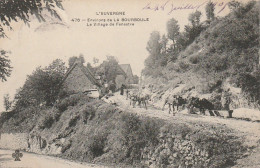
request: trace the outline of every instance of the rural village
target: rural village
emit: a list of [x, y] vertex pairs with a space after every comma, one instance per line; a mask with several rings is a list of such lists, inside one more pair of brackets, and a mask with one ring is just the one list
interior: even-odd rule
[[[106, 167], [199, 168], [220, 168], [224, 167], [243, 168], [255, 168], [260, 167], [260, 73], [259, 36], [259, 2], [251, 1], [244, 3], [233, 1], [229, 3], [230, 12], [224, 17], [217, 17], [214, 12], [214, 4], [209, 1], [205, 7], [207, 20], [201, 21], [202, 12], [196, 11], [190, 14], [188, 19], [190, 23], [181, 31], [177, 21], [173, 18], [166, 22], [167, 33], [162, 35], [157, 31], [151, 32], [146, 48], [148, 55], [144, 62], [144, 67], [140, 75], [133, 73], [133, 64], [129, 63], [122, 64], [116, 56], [108, 55], [101, 61], [94, 57], [90, 61], [86, 55], [70, 56], [68, 60], [54, 59], [49, 65], [37, 67], [31, 74], [27, 74], [25, 82], [16, 92], [12, 99], [8, 93], [4, 97], [4, 111], [0, 113], [0, 168], [30, 166], [34, 168], [41, 167]], [[0, 79], [4, 82], [8, 81], [12, 73], [12, 61], [8, 57], [13, 54], [1, 49], [0, 58]], [[53, 5], [61, 5], [56, 0]], [[8, 4], [0, 3], [0, 7]], [[6, 15], [12, 20], [12, 16]], [[1, 34], [5, 31], [0, 29]]]

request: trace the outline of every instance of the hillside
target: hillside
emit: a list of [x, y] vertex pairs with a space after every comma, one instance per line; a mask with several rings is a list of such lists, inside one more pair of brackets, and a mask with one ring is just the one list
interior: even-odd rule
[[[1, 120], [2, 127], [1, 128], [2, 138], [7, 133], [17, 133], [22, 132], [28, 134], [27, 142], [29, 146], [22, 149], [26, 151], [42, 154], [53, 155], [65, 158], [79, 161], [126, 167], [142, 167], [154, 166], [158, 167], [187, 166], [191, 165], [197, 167], [228, 167], [236, 164], [236, 160], [242, 158], [246, 157], [257, 144], [255, 138], [250, 141], [244, 137], [251, 137], [245, 128], [243, 134], [238, 130], [234, 129], [229, 126], [217, 121], [213, 123], [206, 119], [201, 120], [199, 123], [196, 116], [187, 116], [180, 114], [180, 117], [175, 118], [167, 114], [162, 117], [158, 117], [148, 114], [160, 114], [162, 110], [143, 110], [143, 115], [133, 113], [131, 108], [126, 108], [121, 104], [119, 108], [100, 100], [91, 99], [86, 96], [80, 94], [66, 97], [52, 108], [28, 108], [14, 113], [7, 116], [2, 115]], [[10, 138], [8, 142], [0, 141], [7, 147], [10, 142]], [[243, 125], [250, 125], [259, 124], [249, 122]], [[121, 100], [129, 101], [124, 97], [117, 97]], [[137, 112], [142, 111], [136, 108]], [[228, 122], [224, 118], [223, 121]]]
[[[152, 54], [146, 59], [147, 65], [144, 71], [145, 77], [142, 83], [149, 89], [152, 94], [156, 93], [154, 96], [154, 102], [161, 98], [164, 93], [174, 89], [180, 85], [184, 88], [180, 90], [179, 94], [186, 96], [208, 97], [212, 100], [217, 108], [221, 108], [220, 101], [220, 96], [223, 90], [231, 89], [233, 96], [233, 108], [240, 108], [244, 107], [259, 108], [260, 102], [260, 92], [259, 41], [259, 2], [250, 2], [247, 4], [243, 5], [222, 18], [216, 17], [210, 24], [200, 23], [204, 29], [201, 32], [190, 45], [188, 45], [177, 54], [169, 52], [167, 57], [177, 57], [174, 59], [168, 60], [167, 64], [161, 64], [157, 65], [157, 69], [149, 70], [148, 62], [154, 58]], [[164, 58], [163, 49], [161, 52], [161, 58], [156, 57], [160, 63], [160, 59]], [[147, 71], [154, 73], [150, 74]]]

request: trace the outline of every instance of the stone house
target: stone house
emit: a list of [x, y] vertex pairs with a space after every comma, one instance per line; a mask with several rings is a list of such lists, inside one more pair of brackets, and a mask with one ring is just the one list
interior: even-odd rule
[[75, 62], [67, 72], [61, 84], [63, 89], [71, 93], [84, 93], [100, 91], [101, 85], [100, 83], [95, 77], [90, 70], [86, 67], [78, 60], [75, 61]]
[[116, 70], [118, 70], [116, 72], [116, 76], [115, 81], [116, 87], [117, 89], [121, 88], [122, 85], [126, 85], [126, 80], [127, 76], [123, 69], [122, 69], [120, 65], [119, 64]]
[[117, 89], [118, 88], [119, 88], [123, 85], [128, 86], [126, 85], [132, 84], [134, 83], [132, 70], [130, 64], [119, 64], [119, 65], [117, 69], [117, 75], [115, 81]]
[[121, 69], [126, 73], [126, 77], [125, 81], [126, 79], [126, 84], [133, 84], [134, 82], [134, 78], [133, 73], [131, 67], [131, 65], [129, 64], [120, 64]]

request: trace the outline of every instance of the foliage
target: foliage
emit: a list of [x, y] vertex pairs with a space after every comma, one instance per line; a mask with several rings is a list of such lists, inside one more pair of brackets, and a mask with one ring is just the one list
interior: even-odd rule
[[[46, 21], [45, 20], [42, 15], [42, 10], [46, 10], [53, 16], [61, 20], [61, 19], [57, 11], [56, 7], [63, 9], [62, 5], [60, 0], [20, 0], [16, 1], [10, 0], [2, 0], [4, 1], [0, 1], [0, 38], [4, 38], [8, 36], [6, 35], [5, 31], [5, 28], [12, 30], [11, 22], [15, 21], [16, 23], [20, 20], [24, 22], [25, 24], [29, 25], [29, 20], [30, 16], [36, 16], [39, 22], [44, 21]], [[6, 55], [7, 51], [1, 50], [0, 53], [0, 78], [3, 82], [4, 81], [8, 80], [6, 78], [10, 76], [12, 68], [10, 64], [10, 61]]]
[[255, 73], [247, 73], [245, 72], [241, 73], [237, 76], [237, 80], [236, 82], [239, 87], [241, 87], [244, 92], [249, 94], [249, 97], [252, 102], [258, 102], [256, 103], [260, 104], [260, 85], [260, 68], [258, 68]]
[[17, 22], [20, 20], [24, 22], [25, 24], [29, 25], [29, 19], [30, 15], [34, 15], [40, 22], [45, 20], [42, 15], [42, 11], [46, 9], [51, 15], [61, 20], [61, 19], [55, 8], [56, 7], [63, 9], [62, 5], [60, 0], [21, 0], [17, 1], [9, 0], [3, 0], [5, 1], [0, 1], [0, 16], [1, 20], [0, 27], [0, 37], [6, 37], [6, 35], [4, 31], [4, 27], [6, 27], [12, 30], [11, 22], [13, 21]]
[[92, 120], [95, 115], [95, 108], [92, 106], [89, 106], [85, 107], [82, 111], [81, 109], [81, 113], [83, 120], [83, 121], [85, 124], [90, 120]]
[[84, 56], [81, 54], [82, 55], [77, 56], [79, 57], [75, 56], [70, 57], [68, 63], [69, 61], [68, 65], [69, 63], [69, 68], [72, 67], [76, 60], [77, 60], [81, 63], [84, 64], [85, 62]]
[[75, 94], [71, 95], [67, 97], [66, 97], [58, 102], [55, 106], [59, 109], [57, 110], [64, 112], [62, 111], [68, 110], [66, 109], [70, 106], [74, 106], [79, 102], [82, 100], [83, 102], [83, 100], [87, 102], [89, 101], [89, 98], [83, 94]]
[[100, 77], [101, 75], [101, 79], [103, 83], [115, 83], [115, 80], [117, 76], [120, 72], [119, 71], [119, 65], [117, 59], [113, 56], [107, 56], [107, 59], [100, 64], [97, 68], [96, 71], [96, 75], [97, 73]]
[[147, 44], [147, 46], [146, 48], [149, 53], [149, 57], [145, 60], [145, 69], [143, 71], [144, 74], [147, 75], [152, 75], [152, 74], [159, 65], [160, 67], [161, 57], [161, 51], [162, 45], [161, 47], [160, 40], [161, 38], [159, 32], [155, 31], [150, 34], [150, 38]]
[[180, 28], [178, 24], [178, 21], [173, 18], [171, 19], [167, 22], [167, 28], [168, 38], [174, 42], [172, 43], [175, 43], [177, 38], [179, 34], [179, 30]]
[[241, 7], [242, 4], [240, 2], [233, 0], [229, 2], [228, 5], [229, 9], [232, 11], [233, 11]]
[[10, 77], [12, 69], [11, 65], [10, 64], [11, 62], [9, 58], [8, 60], [8, 56], [7, 55], [5, 55], [9, 53], [3, 50], [1, 50], [0, 53], [0, 78], [2, 82], [6, 81], [8, 76], [9, 77]]
[[50, 128], [54, 122], [55, 121], [53, 117], [49, 115], [48, 115], [44, 117], [43, 120], [42, 119], [39, 123], [39, 128], [41, 129]]
[[204, 29], [204, 28], [201, 23], [200, 21], [202, 13], [200, 11], [196, 11], [196, 12], [190, 14], [188, 20], [190, 21], [191, 25], [186, 25], [185, 28], [185, 35], [187, 36], [188, 42], [187, 40], [187, 45], [191, 44], [195, 39], [195, 38], [199, 36], [200, 34]]
[[207, 19], [210, 20], [214, 20], [215, 16], [214, 12], [215, 8], [214, 4], [210, 1], [209, 1], [206, 6], [205, 8], [206, 12]]
[[10, 100], [10, 98], [9, 94], [5, 94], [7, 95], [4, 95], [4, 102], [5, 110], [7, 111], [11, 109], [12, 105], [13, 102]]
[[79, 119], [79, 116], [74, 116], [76, 117], [71, 118], [69, 122], [69, 125], [68, 125], [71, 129], [71, 127], [75, 127]]
[[195, 26], [193, 27], [198, 26], [200, 25], [200, 20], [202, 13], [200, 11], [196, 11], [196, 12], [190, 14], [188, 18], [188, 20], [191, 22], [192, 26]]
[[160, 127], [163, 123], [154, 119], [146, 118], [148, 119], [140, 119], [137, 115], [125, 113], [123, 113], [118, 120], [117, 127], [108, 138], [108, 144], [111, 144], [111, 152], [117, 156], [116, 163], [122, 161], [130, 164], [139, 163], [141, 159], [142, 152], [146, 146], [147, 147], [155, 146], [159, 143], [158, 139], [159, 131]]
[[60, 84], [64, 76], [66, 68], [65, 63], [58, 59], [53, 61], [50, 65], [44, 68], [39, 67], [30, 75], [28, 75], [24, 85], [23, 86], [16, 94], [15, 96], [16, 104], [16, 108], [29, 106], [30, 105], [36, 105], [45, 104], [48, 106], [53, 105], [55, 101], [58, 97], [59, 92]]
[[7, 115], [1, 115], [1, 121], [0, 121], [2, 125], [1, 131], [6, 132], [30, 132], [39, 122], [40, 117], [38, 112], [42, 109], [31, 106], [26, 108], [21, 108], [18, 110], [12, 110], [11, 112], [5, 113]]
[[[259, 69], [259, 15], [259, 2], [251, 1], [245, 4], [233, 1], [228, 4], [232, 10], [227, 16], [220, 18], [213, 15], [214, 4], [209, 2], [206, 7], [206, 13], [210, 21], [202, 22], [200, 21], [202, 14], [198, 11], [190, 14], [188, 19], [190, 23], [184, 27], [184, 31], [179, 33], [175, 42], [175, 49], [168, 43], [169, 37], [165, 39], [165, 35], [160, 38], [159, 32], [152, 34], [148, 42], [149, 55], [145, 62], [145, 67], [143, 71], [144, 75], [162, 79], [173, 80], [177, 76], [182, 76], [182, 74], [187, 76], [191, 73], [207, 81], [204, 81], [204, 85], [209, 87], [210, 92], [215, 91], [210, 89], [210, 83], [215, 83], [218, 81], [224, 81], [231, 78], [231, 82], [235, 82], [236, 85], [242, 88], [243, 92], [247, 95], [250, 100], [255, 102], [259, 100], [255, 93], [259, 93], [258, 81], [255, 75]], [[189, 80], [185, 78], [183, 78], [182, 82]], [[247, 81], [255, 81], [251, 83]]]
[[101, 132], [99, 132], [95, 134], [95, 133], [88, 138], [88, 141], [86, 147], [87, 145], [87, 149], [88, 157], [90, 157], [92, 159], [93, 159], [102, 155], [103, 153], [104, 155], [104, 149], [106, 144], [107, 138], [107, 132], [110, 130], [101, 130], [106, 132], [105, 133]]

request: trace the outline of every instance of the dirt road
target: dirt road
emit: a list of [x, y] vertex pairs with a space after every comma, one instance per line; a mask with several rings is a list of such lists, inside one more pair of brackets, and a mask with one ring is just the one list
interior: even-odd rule
[[0, 168], [103, 168], [106, 166], [102, 166], [91, 164], [79, 163], [73, 162], [66, 160], [54, 157], [47, 156], [30, 153], [22, 152], [23, 154], [23, 158], [22, 156], [21, 161], [14, 161], [14, 158], [12, 158], [12, 153], [14, 153], [14, 151], [8, 150], [1, 150], [0, 148]]
[[174, 123], [175, 121], [182, 122], [187, 123], [185, 124], [208, 123], [213, 125], [215, 124], [224, 125], [238, 132], [240, 136], [245, 136], [247, 145], [252, 146], [257, 145], [259, 140], [260, 140], [260, 123], [258, 122], [254, 122], [229, 118], [210, 116], [199, 115], [195, 114], [188, 114], [187, 110], [183, 110], [179, 112], [177, 112], [174, 117], [173, 114], [169, 114], [168, 109], [163, 110], [154, 108], [151, 104], [149, 105], [147, 111], [145, 108], [141, 108], [137, 106], [134, 108], [130, 105], [129, 100], [127, 100], [125, 96], [123, 96], [116, 92], [115, 96], [111, 97], [110, 100], [111, 101], [117, 104], [121, 109], [138, 114], [139, 115], [143, 115], [166, 120]]

